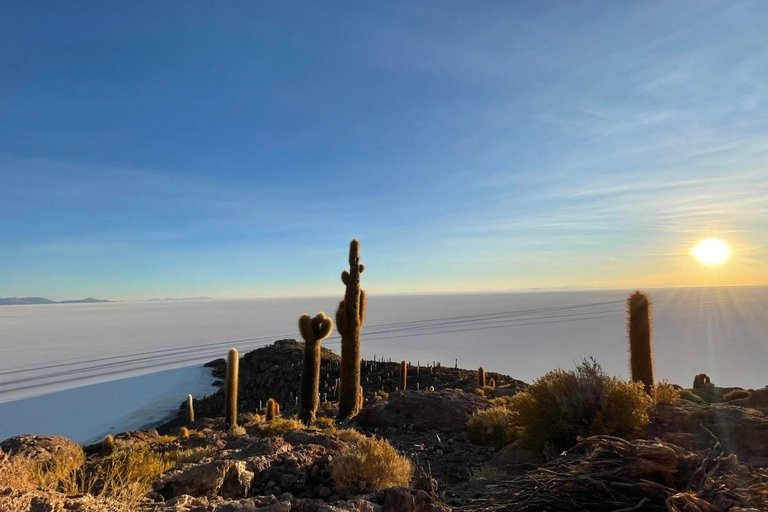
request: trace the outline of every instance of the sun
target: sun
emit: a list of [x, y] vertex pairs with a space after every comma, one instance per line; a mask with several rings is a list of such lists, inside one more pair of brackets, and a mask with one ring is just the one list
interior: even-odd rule
[[699, 242], [693, 250], [693, 255], [702, 263], [706, 265], [718, 265], [724, 263], [728, 258], [731, 252], [729, 247], [723, 240], [715, 238], [709, 238]]

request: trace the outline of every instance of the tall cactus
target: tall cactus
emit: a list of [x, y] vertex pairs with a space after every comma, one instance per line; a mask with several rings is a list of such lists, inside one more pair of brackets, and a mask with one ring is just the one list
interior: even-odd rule
[[239, 369], [239, 354], [237, 349], [233, 348], [228, 351], [226, 374], [225, 401], [225, 423], [227, 430], [237, 426], [237, 411], [238, 391]]
[[326, 316], [324, 312], [320, 312], [313, 319], [307, 314], [302, 315], [299, 320], [299, 330], [305, 343], [304, 352], [304, 359], [300, 389], [300, 407], [298, 419], [308, 426], [314, 421], [319, 403], [319, 387], [321, 356], [321, 341], [329, 336], [333, 329], [333, 321]]
[[400, 389], [404, 391], [407, 387], [407, 371], [408, 365], [407, 361], [403, 360], [400, 364]]
[[483, 367], [479, 367], [478, 372], [478, 384], [480, 388], [482, 388], [486, 386], [486, 373]]
[[360, 243], [355, 239], [350, 242], [349, 259], [350, 270], [342, 272], [341, 278], [346, 287], [345, 297], [340, 303], [336, 315], [336, 324], [341, 337], [341, 371], [339, 405], [338, 418], [345, 419], [353, 416], [359, 411], [360, 363], [360, 332], [365, 319], [366, 301], [365, 291], [360, 288], [360, 277], [364, 270], [364, 265], [360, 263]]
[[651, 315], [651, 305], [647, 296], [638, 291], [629, 297], [627, 303], [629, 320], [628, 327], [631, 377], [632, 381], [642, 381], [647, 393], [652, 393], [654, 383], [653, 366], [652, 332]]
[[271, 421], [277, 417], [278, 413], [278, 407], [277, 403], [274, 399], [270, 398], [267, 402], [266, 411], [266, 421]]
[[187, 398], [186, 407], [187, 424], [192, 424], [195, 420], [195, 415], [194, 411], [193, 398], [190, 393]]

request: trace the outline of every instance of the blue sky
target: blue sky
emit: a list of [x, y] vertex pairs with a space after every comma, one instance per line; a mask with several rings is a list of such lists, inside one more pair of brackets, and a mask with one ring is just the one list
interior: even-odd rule
[[[716, 2], [698, 0], [655, 2], [127, 2], [4, 2], [0, 13], [0, 296], [41, 295], [59, 299], [89, 295], [118, 299], [183, 296], [241, 297], [338, 293], [349, 239], [361, 238], [368, 290], [374, 293], [459, 290], [500, 290], [577, 285], [603, 287], [768, 283], [768, 5], [762, 1]], [[696, 240], [711, 236], [723, 237], [733, 248], [732, 261], [717, 270], [696, 264], [688, 253]]]

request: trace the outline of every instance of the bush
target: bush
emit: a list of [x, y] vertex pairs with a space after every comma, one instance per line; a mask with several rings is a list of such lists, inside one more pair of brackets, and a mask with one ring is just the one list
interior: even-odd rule
[[514, 441], [516, 437], [515, 428], [512, 423], [513, 413], [505, 407], [501, 406], [497, 406], [489, 409], [477, 411], [470, 418], [468, 424], [468, 435], [471, 440], [479, 444], [501, 448]]
[[656, 405], [674, 405], [680, 399], [680, 394], [678, 390], [666, 380], [663, 380], [653, 385], [653, 400]]
[[410, 460], [398, 453], [386, 440], [366, 437], [360, 440], [350, 448], [333, 458], [330, 466], [331, 476], [338, 487], [362, 493], [369, 493], [397, 486], [408, 487], [413, 474], [413, 468]]
[[265, 426], [260, 430], [263, 437], [274, 437], [282, 435], [289, 431], [294, 430], [303, 429], [304, 425], [300, 422], [294, 419], [276, 418], [271, 421], [264, 424]]
[[729, 392], [722, 397], [727, 401], [747, 398], [751, 396], [751, 392], [746, 390], [741, 389], [737, 389]]
[[380, 398], [385, 400], [388, 399], [389, 393], [383, 390], [377, 390], [375, 396], [380, 397]]
[[337, 437], [343, 441], [354, 444], [358, 444], [361, 440], [368, 439], [365, 435], [356, 430], [352, 429], [342, 429], [335, 432], [334, 433]]
[[518, 429], [522, 444], [532, 450], [553, 455], [574, 445], [578, 436], [609, 435], [624, 437], [634, 436], [649, 421], [648, 413], [653, 401], [645, 392], [642, 382], [628, 382], [606, 375], [598, 363], [592, 359], [582, 361], [575, 371], [556, 370], [548, 373], [536, 381], [524, 392], [518, 393], [512, 398], [509, 407], [512, 412], [512, 426]]
[[697, 396], [690, 390], [688, 389], [682, 389], [677, 391], [680, 399], [684, 399], [692, 401], [697, 401], [695, 397]]

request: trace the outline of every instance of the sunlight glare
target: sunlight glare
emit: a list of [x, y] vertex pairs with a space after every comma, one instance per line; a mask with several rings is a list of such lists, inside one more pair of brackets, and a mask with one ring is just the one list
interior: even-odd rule
[[697, 246], [693, 249], [693, 255], [702, 263], [706, 265], [719, 265], [726, 261], [730, 254], [730, 250], [728, 246], [722, 239], [711, 238], [700, 241]]

